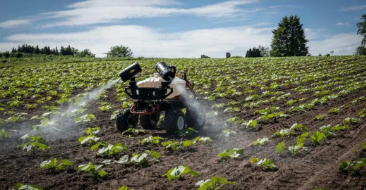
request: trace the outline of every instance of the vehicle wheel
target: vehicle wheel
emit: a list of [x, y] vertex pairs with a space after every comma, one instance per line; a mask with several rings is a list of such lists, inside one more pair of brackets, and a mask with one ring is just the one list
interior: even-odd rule
[[132, 128], [136, 127], [136, 126], [138, 122], [138, 116], [130, 113], [130, 109], [125, 109], [117, 114], [116, 119], [116, 124], [118, 131], [123, 132], [127, 130], [128, 128]]
[[185, 129], [185, 121], [184, 114], [181, 110], [177, 109], [168, 109], [165, 114], [163, 122], [164, 127], [165, 127], [167, 135], [168, 134], [173, 134], [184, 129]]
[[140, 118], [140, 123], [142, 127], [142, 128], [147, 129], [155, 129], [157, 127], [160, 117], [160, 112], [157, 112], [151, 115], [141, 115]]
[[201, 108], [187, 108], [186, 114], [185, 114], [187, 126], [190, 127], [191, 127], [196, 130], [199, 131], [204, 127], [205, 123], [205, 119], [206, 119], [204, 110]]

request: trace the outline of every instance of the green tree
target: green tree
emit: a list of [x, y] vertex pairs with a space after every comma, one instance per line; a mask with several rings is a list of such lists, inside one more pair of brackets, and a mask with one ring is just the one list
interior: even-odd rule
[[82, 51], [79, 53], [80, 58], [81, 57], [95, 57], [95, 53], [94, 55], [89, 49], [86, 49]]
[[356, 50], [355, 55], [366, 55], [366, 14], [364, 14], [361, 19], [363, 19], [363, 21], [362, 21], [358, 23], [357, 22], [357, 27], [358, 29], [357, 34], [360, 34], [363, 38], [361, 42], [361, 46], [357, 47]]
[[269, 57], [269, 49], [270, 48], [259, 45], [257, 49], [259, 49], [261, 57]]
[[303, 24], [300, 23], [300, 17], [296, 16], [292, 16], [288, 17], [286, 15], [278, 25], [278, 28], [272, 31], [274, 36], [273, 37], [271, 46], [272, 50], [270, 51], [270, 55], [275, 57], [296, 56], [306, 56], [308, 53], [308, 48], [305, 44], [309, 41], [306, 38], [304, 29], [303, 28]]
[[355, 56], [356, 55], [366, 55], [366, 46], [360, 46], [356, 48]]
[[357, 34], [360, 34], [363, 38], [362, 42], [361, 43], [364, 47], [366, 44], [366, 14], [364, 14], [361, 19], [362, 19], [364, 20], [358, 23], [357, 24], [358, 29]]
[[109, 52], [108, 50], [107, 57], [132, 57], [133, 53], [131, 49], [125, 46], [121, 45], [119, 46], [113, 46], [109, 49], [111, 50]]
[[251, 49], [249, 49], [246, 53], [246, 57], [262, 57], [261, 54], [261, 53], [260, 49], [259, 49], [255, 47]]

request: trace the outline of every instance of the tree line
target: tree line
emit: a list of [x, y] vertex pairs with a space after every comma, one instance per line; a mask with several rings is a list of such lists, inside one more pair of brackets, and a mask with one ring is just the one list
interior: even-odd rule
[[66, 56], [85, 57], [95, 57], [95, 53], [94, 55], [89, 49], [85, 49], [81, 51], [69, 45], [65, 47], [61, 46], [59, 50], [57, 46], [56, 47], [51, 49], [50, 46], [45, 46], [41, 48], [38, 45], [34, 46], [26, 44], [22, 44], [24, 45], [20, 45], [16, 48], [12, 48], [10, 52], [8, 51], [0, 53], [0, 57], [6, 57], [4, 58], [13, 57], [19, 57], [17, 58], [23, 57], [24, 53], [26, 55], [32, 54], [30, 55], [55, 55]]

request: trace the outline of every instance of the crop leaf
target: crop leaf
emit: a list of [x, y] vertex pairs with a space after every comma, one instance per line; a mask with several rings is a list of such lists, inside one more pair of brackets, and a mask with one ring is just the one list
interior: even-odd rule
[[362, 149], [366, 150], [366, 142], [364, 143], [361, 144]]
[[312, 143], [316, 144], [320, 144], [321, 141], [326, 137], [324, 133], [316, 132], [310, 137], [312, 142]]
[[20, 183], [19, 182], [16, 186], [17, 190], [43, 190], [43, 189], [36, 185], [27, 185]]
[[253, 165], [255, 162], [257, 166], [261, 166], [263, 170], [273, 170], [277, 169], [277, 167], [271, 160], [267, 158], [261, 159], [255, 158], [251, 158], [250, 161]]
[[275, 150], [276, 153], [281, 153], [285, 147], [285, 143], [283, 142], [281, 142], [277, 144]]
[[197, 138], [193, 139], [193, 143], [199, 142], [206, 143], [204, 144], [212, 142], [212, 139], [209, 137], [195, 137]]
[[142, 166], [143, 165], [147, 162], [147, 158], [148, 154], [147, 153], [137, 154], [134, 153], [131, 158], [130, 161], [133, 164]]
[[130, 128], [129, 129], [121, 133], [124, 134], [133, 134], [131, 135], [137, 136], [137, 135], [146, 133], [147, 132], [143, 129], [140, 129]]
[[100, 127], [96, 127], [94, 128], [88, 127], [87, 130], [83, 131], [88, 135], [95, 135], [99, 133], [101, 129]]
[[271, 137], [281, 137], [288, 136], [292, 133], [291, 129], [280, 129], [282, 130], [277, 130], [276, 133]]
[[126, 186], [121, 186], [123, 187], [120, 187], [116, 190], [134, 190], [132, 189], [131, 189]]
[[84, 145], [82, 144], [88, 144], [92, 145], [96, 143], [100, 138], [96, 136], [91, 134], [92, 135], [84, 136], [81, 137], [77, 140], [81, 143], [80, 144]]
[[6, 132], [4, 128], [0, 130], [0, 140], [7, 139], [5, 138], [10, 138], [9, 134]]
[[171, 168], [167, 173], [163, 175], [163, 177], [167, 177], [169, 180], [178, 179], [183, 175], [186, 174], [195, 177], [199, 176], [199, 174], [195, 171], [191, 170], [189, 166], [183, 165], [173, 168]]
[[160, 153], [155, 151], [146, 150], [146, 154], [147, 152], [149, 154], [153, 157], [154, 161], [159, 162], [160, 161], [160, 157], [161, 157]]
[[349, 129], [349, 126], [345, 125], [344, 126], [340, 125], [338, 125], [331, 128], [332, 131], [346, 130]]
[[144, 138], [141, 142], [141, 144], [145, 145], [146, 144], [159, 145], [161, 140], [163, 140], [165, 139], [161, 137], [157, 137], [149, 136], [151, 137]]
[[117, 153], [124, 151], [128, 148], [120, 143], [116, 143], [115, 145], [109, 144], [107, 145], [109, 146], [103, 147], [100, 149], [98, 151], [97, 155], [105, 156], [106, 157], [110, 157], [116, 154]]
[[298, 132], [301, 132], [308, 131], [308, 128], [303, 126], [302, 124], [298, 124], [297, 123], [293, 124], [290, 128], [290, 130], [294, 130]]
[[349, 118], [349, 117], [343, 120], [344, 125], [345, 124], [355, 124], [359, 123], [359, 119], [357, 118]]
[[306, 137], [308, 137], [310, 133], [308, 132], [306, 132], [304, 133], [299, 136], [298, 135], [297, 142], [298, 146], [299, 144], [303, 144], [303, 140], [304, 141]]
[[32, 150], [33, 154], [36, 150], [40, 149], [41, 150], [46, 150], [50, 148], [44, 143], [46, 143], [45, 139], [41, 136], [40, 135], [30, 136], [26, 134], [20, 139], [25, 139], [29, 138], [29, 141], [23, 144], [19, 145], [18, 144], [18, 148], [22, 148], [22, 150], [24, 150], [28, 152]]
[[178, 136], [185, 137], [190, 137], [198, 133], [199, 132], [193, 129], [194, 128], [189, 127], [189, 128], [178, 131], [177, 130]]
[[221, 188], [225, 185], [238, 185], [238, 183], [233, 182], [227, 180], [227, 179], [220, 177], [214, 176], [210, 178], [210, 179], [198, 181], [195, 185], [196, 187], [200, 187], [199, 188], [198, 190], [217, 190]]
[[229, 158], [238, 158], [243, 155], [244, 151], [244, 149], [235, 148], [233, 149], [227, 149], [221, 153], [219, 155], [218, 153], [218, 158], [224, 159]]
[[68, 160], [61, 160], [59, 164], [57, 164], [57, 159], [55, 158], [51, 160], [43, 161], [40, 165], [41, 169], [50, 169], [56, 171], [60, 170], [64, 170], [64, 166], [71, 166], [74, 164]]
[[89, 164], [82, 164], [78, 166], [78, 170], [81, 171], [93, 174], [95, 176], [99, 177], [103, 177], [107, 175], [108, 173], [104, 170], [101, 169], [103, 165], [95, 165], [91, 162], [87, 163]]
[[260, 138], [254, 141], [253, 144], [253, 145], [257, 146], [255, 145], [260, 145], [261, 146], [265, 144], [269, 141], [269, 138], [265, 137], [261, 138]]
[[223, 133], [225, 137], [228, 137], [233, 135], [237, 133], [236, 132], [232, 130], [228, 129], [224, 129], [223, 131], [222, 129], [222, 133]]

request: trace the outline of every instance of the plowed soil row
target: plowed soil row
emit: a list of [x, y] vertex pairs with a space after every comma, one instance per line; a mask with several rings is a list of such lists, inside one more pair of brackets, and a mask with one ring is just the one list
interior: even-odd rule
[[[224, 177], [240, 184], [236, 186], [226, 186], [222, 189], [311, 189], [318, 187], [329, 189], [366, 189], [366, 174], [363, 170], [360, 175], [355, 176], [338, 173], [338, 166], [342, 160], [362, 158], [366, 156], [360, 150], [360, 144], [366, 141], [366, 121], [362, 118], [359, 123], [351, 126], [349, 130], [338, 132], [336, 138], [328, 139], [319, 146], [312, 146], [310, 142], [306, 141], [307, 151], [297, 156], [293, 156], [286, 152], [279, 155], [274, 153], [275, 145], [283, 140], [287, 145], [295, 144], [296, 136], [274, 139], [264, 146], [260, 147], [247, 146], [258, 138], [271, 136], [279, 129], [288, 128], [295, 123], [305, 124], [312, 132], [324, 125], [335, 125], [340, 123], [347, 117], [356, 117], [358, 112], [366, 107], [366, 102], [363, 101], [349, 108], [345, 108], [335, 115], [329, 114], [323, 121], [312, 120], [316, 115], [328, 113], [329, 109], [346, 104], [364, 94], [364, 89], [330, 101], [327, 105], [317, 105], [311, 111], [290, 113], [288, 117], [261, 126], [262, 130], [251, 132], [243, 130], [238, 127], [232, 127], [237, 133], [234, 137], [224, 137], [221, 133], [221, 129], [226, 128], [223, 122], [234, 114], [222, 114], [218, 117], [207, 118], [207, 128], [198, 135], [203, 136], [210, 136], [213, 140], [213, 144], [195, 144], [189, 151], [169, 153], [165, 151], [163, 147], [151, 146], [142, 146], [140, 142], [144, 138], [151, 136], [160, 136], [170, 140], [185, 140], [175, 136], [166, 136], [164, 130], [148, 130], [146, 134], [135, 137], [129, 137], [118, 133], [110, 116], [119, 107], [120, 103], [116, 101], [116, 92], [113, 87], [101, 101], [107, 101], [115, 107], [107, 112], [100, 111], [95, 101], [87, 106], [87, 112], [95, 114], [96, 120], [86, 126], [80, 125], [67, 128], [68, 130], [43, 135], [51, 146], [50, 150], [33, 154], [23, 152], [17, 148], [19, 135], [14, 133], [11, 139], [6, 139], [0, 148], [0, 189], [10, 189], [20, 182], [27, 184], [36, 184], [45, 189], [116, 189], [121, 186], [125, 185], [133, 189], [194, 189], [197, 181], [216, 176]], [[96, 164], [101, 163], [105, 159], [96, 157], [96, 152], [90, 151], [90, 147], [80, 145], [77, 139], [83, 135], [82, 131], [87, 127], [97, 127], [101, 127], [100, 140], [111, 144], [121, 143], [127, 146], [127, 151], [118, 155], [117, 157], [127, 154], [140, 153], [146, 150], [155, 150], [162, 154], [161, 161], [157, 163], [151, 163], [147, 166], [142, 168], [116, 164], [108, 165], [103, 168], [110, 174], [104, 179], [99, 179], [77, 171], [77, 165], [92, 162]], [[173, 182], [161, 176], [171, 168], [180, 165], [187, 165], [200, 174], [198, 178], [188, 177]], [[40, 163], [51, 158], [68, 159], [75, 165], [64, 171], [56, 173], [50, 173], [39, 168]], [[248, 160], [253, 157], [264, 158], [271, 158], [278, 167], [277, 171], [265, 172], [258, 168], [248, 165]], [[221, 161], [217, 159], [217, 154], [228, 148], [245, 148], [244, 157], [240, 159]], [[233, 101], [224, 99], [216, 102], [199, 101], [208, 111], [213, 103]], [[255, 119], [257, 115], [240, 113], [242, 119]], [[20, 122], [17, 129], [31, 127], [32, 123]], [[270, 105], [284, 107], [282, 100]], [[309, 101], [313, 95], [308, 95]], [[263, 105], [259, 108], [263, 108], [269, 105]]]

